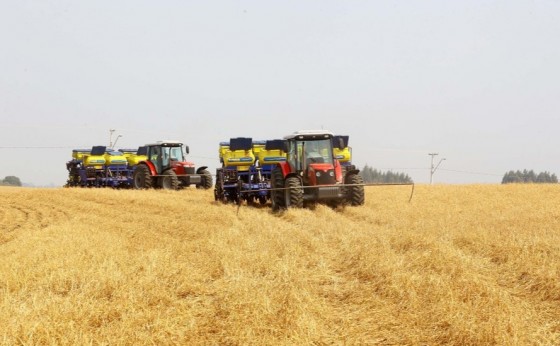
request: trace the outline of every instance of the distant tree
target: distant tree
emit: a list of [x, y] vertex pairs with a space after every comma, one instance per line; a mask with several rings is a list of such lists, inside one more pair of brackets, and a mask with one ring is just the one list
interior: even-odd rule
[[525, 169], [522, 171], [519, 170], [515, 171], [510, 171], [505, 174], [502, 180], [502, 184], [515, 183], [558, 183], [558, 179], [556, 175], [546, 171], [537, 174], [532, 170]]
[[22, 184], [19, 178], [15, 176], [7, 176], [1, 181], [1, 185], [18, 186], [22, 186]]
[[515, 183], [524, 183], [523, 174], [521, 171], [514, 171], [512, 170], [505, 174], [502, 180], [502, 184]]
[[546, 172], [542, 172], [537, 175], [536, 180], [537, 183], [546, 183], [548, 179], [547, 174]]
[[525, 170], [523, 172], [523, 178], [525, 183], [532, 183], [536, 182], [536, 175], [534, 171], [532, 170], [529, 171]]
[[371, 167], [366, 164], [360, 173], [365, 183], [412, 183], [413, 181], [407, 174], [403, 173], [397, 173], [390, 171], [385, 172], [375, 169]]

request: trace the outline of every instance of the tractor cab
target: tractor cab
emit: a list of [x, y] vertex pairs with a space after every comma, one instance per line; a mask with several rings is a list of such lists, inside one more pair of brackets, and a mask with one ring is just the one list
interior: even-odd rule
[[[195, 167], [194, 163], [186, 161], [183, 150], [183, 143], [176, 141], [171, 141], [167, 140], [145, 145], [145, 150], [146, 160], [138, 163], [135, 167], [133, 175], [133, 186], [138, 189], [157, 187], [165, 189], [177, 189], [194, 185], [198, 188], [208, 189], [212, 187], [212, 175], [207, 171], [206, 166], [199, 167], [195, 172]], [[185, 145], [185, 150], [188, 155], [189, 148]]]
[[[186, 162], [183, 153], [183, 143], [172, 141], [164, 141], [153, 144], [146, 145], [148, 160], [154, 165], [157, 174], [160, 174], [169, 168], [178, 169], [182, 171], [192, 166], [194, 170], [194, 163]], [[188, 154], [188, 145], [186, 148]]]
[[300, 131], [285, 137], [286, 143], [287, 160], [292, 172], [294, 172], [302, 177], [303, 185], [327, 185], [334, 184], [342, 180], [340, 166], [334, 158], [333, 151], [333, 137], [332, 133], [320, 131]]

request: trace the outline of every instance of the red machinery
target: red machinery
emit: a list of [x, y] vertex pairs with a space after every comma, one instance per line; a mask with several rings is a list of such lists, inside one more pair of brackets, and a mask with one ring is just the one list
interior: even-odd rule
[[[355, 206], [363, 205], [365, 201], [364, 184], [358, 169], [353, 168], [342, 171], [340, 162], [333, 156], [333, 134], [327, 131], [317, 130], [299, 131], [284, 137], [284, 150], [287, 154], [287, 162], [279, 162], [272, 172], [272, 206], [275, 210], [292, 207], [301, 208], [308, 202], [319, 202], [323, 201], [334, 206], [344, 204]], [[337, 147], [344, 147], [343, 142]]]
[[[159, 141], [155, 143], [146, 145], [146, 160], [139, 162], [136, 166], [133, 173], [133, 186], [137, 189], [145, 189], [155, 187], [174, 190], [194, 184], [198, 188], [210, 189], [213, 185], [211, 173], [204, 166], [198, 168], [195, 173], [195, 165], [191, 162], [185, 161], [183, 153], [183, 144], [177, 141]], [[186, 145], [186, 152], [188, 155], [189, 149]]]

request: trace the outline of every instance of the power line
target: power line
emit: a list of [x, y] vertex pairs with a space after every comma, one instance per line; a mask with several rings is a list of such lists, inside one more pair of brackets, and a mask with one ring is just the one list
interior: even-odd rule
[[392, 167], [388, 168], [386, 167], [382, 167], [378, 168], [372, 167], [372, 168], [380, 170], [425, 170], [430, 168], [422, 167], [416, 167], [412, 168], [408, 167]]
[[188, 158], [195, 158], [206, 159], [217, 160], [217, 158], [215, 157], [209, 157], [201, 156], [191, 155], [189, 154], [185, 157]]
[[[73, 149], [82, 147], [86, 148], [91, 146], [85, 145], [83, 146], [0, 146], [0, 149]], [[504, 175], [501, 174], [461, 170], [451, 169], [439, 168], [439, 170], [450, 172], [469, 174], [475, 175], [498, 176], [500, 177]], [[426, 170], [426, 167], [382, 167], [376, 169], [383, 170], [393, 171], [398, 170]], [[194, 155], [189, 155], [186, 157], [204, 159], [208, 159], [212, 160], [217, 158], [214, 157], [210, 157]], [[427, 168], [430, 169], [430, 167]]]
[[[82, 148], [87, 148], [90, 146], [0, 146], [0, 149], [72, 149], [79, 148], [84, 147]], [[204, 156], [192, 155], [188, 154], [187, 158], [211, 159], [211, 160], [218, 159], [215, 157], [208, 157]]]
[[[438, 170], [450, 172], [461, 173], [476, 175], [501, 176], [499, 177], [504, 176], [501, 174], [485, 172], [468, 171], [464, 170], [451, 169], [439, 168]], [[382, 170], [392, 171], [405, 170], [423, 170], [430, 169], [430, 167], [381, 167], [375, 169]]]
[[441, 169], [439, 170], [454, 172], [470, 174], [479, 175], [498, 176], [502, 176], [502, 174], [491, 173], [483, 172], [466, 171], [449, 169]]
[[77, 148], [74, 146], [27, 146], [0, 146], [0, 149], [68, 149]]

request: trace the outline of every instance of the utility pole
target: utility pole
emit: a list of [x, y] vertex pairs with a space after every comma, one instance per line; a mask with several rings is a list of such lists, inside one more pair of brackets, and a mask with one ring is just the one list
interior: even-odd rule
[[109, 143], [109, 148], [111, 148], [113, 144], [112, 141], [112, 136], [115, 131], [115, 129], [111, 129], [109, 130], [110, 134]]
[[119, 138], [123, 137], [121, 136], [123, 135], [118, 135], [116, 139], [115, 140], [115, 141], [111, 147], [111, 149], [114, 149], [114, 147], [117, 143]]
[[109, 143], [109, 148], [113, 149], [117, 142], [120, 137], [122, 137], [122, 135], [118, 135], [113, 144], [112, 138], [113, 134], [116, 130], [115, 129], [111, 129], [109, 130], [110, 134]]
[[430, 185], [434, 184], [433, 183], [433, 176], [436, 171], [440, 165], [442, 161], [446, 160], [447, 159], [443, 158], [439, 161], [435, 167], [434, 166], [434, 157], [440, 154], [436, 153], [430, 153], [427, 155], [431, 156], [431, 160], [430, 177]]

